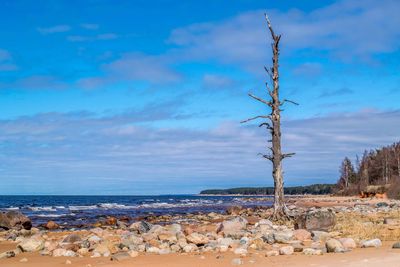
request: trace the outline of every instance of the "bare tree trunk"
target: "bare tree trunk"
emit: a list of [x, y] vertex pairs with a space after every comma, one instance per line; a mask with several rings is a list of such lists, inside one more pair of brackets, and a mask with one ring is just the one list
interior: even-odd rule
[[276, 35], [272, 27], [269, 19], [267, 15], [265, 15], [268, 27], [273, 41], [272, 46], [273, 60], [273, 66], [269, 70], [266, 66], [265, 69], [273, 83], [273, 90], [270, 89], [267, 83], [266, 84], [269, 96], [270, 96], [271, 100], [267, 101], [251, 94], [249, 96], [257, 100], [270, 107], [271, 111], [270, 115], [263, 115], [254, 117], [241, 122], [247, 122], [256, 119], [268, 119], [268, 122], [264, 122], [259, 125], [260, 127], [265, 126], [270, 131], [271, 137], [272, 147], [268, 148], [271, 150], [272, 154], [263, 155], [263, 157], [271, 161], [273, 166], [272, 174], [274, 181], [274, 208], [273, 219], [277, 220], [284, 219], [288, 217], [287, 209], [285, 205], [284, 194], [284, 188], [282, 164], [282, 160], [287, 157], [294, 155], [294, 153], [284, 154], [282, 153], [281, 144], [281, 106], [286, 102], [298, 105], [297, 103], [286, 99], [281, 101], [279, 97], [279, 46], [281, 35]]

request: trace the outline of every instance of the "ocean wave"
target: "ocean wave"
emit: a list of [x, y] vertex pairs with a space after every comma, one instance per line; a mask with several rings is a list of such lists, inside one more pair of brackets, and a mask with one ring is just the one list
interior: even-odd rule
[[36, 212], [37, 211], [47, 211], [52, 212], [57, 211], [57, 209], [51, 206], [45, 206], [41, 207], [27, 207], [31, 210]]
[[90, 210], [98, 209], [99, 207], [96, 205], [91, 205], [87, 206], [68, 206], [68, 209], [72, 211]]
[[75, 214], [74, 213], [71, 213], [67, 214], [35, 214], [36, 217], [51, 217], [55, 218], [62, 217], [71, 216], [75, 216]]
[[17, 207], [7, 207], [9, 208], [5, 208], [5, 210], [18, 210], [21, 208]]
[[113, 203], [100, 203], [99, 206], [100, 208], [109, 209], [132, 209], [138, 207], [136, 206], [128, 206], [123, 204]]

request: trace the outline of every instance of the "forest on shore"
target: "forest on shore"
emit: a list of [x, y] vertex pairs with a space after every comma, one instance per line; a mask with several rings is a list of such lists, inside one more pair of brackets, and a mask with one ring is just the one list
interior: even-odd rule
[[400, 142], [397, 142], [390, 145], [368, 151], [366, 149], [361, 157], [357, 156], [354, 163], [347, 157], [344, 158], [340, 167], [340, 176], [337, 183], [339, 194], [350, 195], [368, 191], [368, 188], [375, 186], [380, 186], [381, 190], [379, 193], [387, 193], [390, 198], [400, 198]]
[[[201, 191], [200, 194], [209, 195], [274, 195], [274, 187], [239, 187], [241, 188], [221, 189], [210, 189]], [[334, 193], [336, 186], [335, 184], [312, 184], [314, 185], [301, 186], [285, 187], [283, 192], [287, 195], [299, 195], [310, 194], [319, 195], [330, 194]]]

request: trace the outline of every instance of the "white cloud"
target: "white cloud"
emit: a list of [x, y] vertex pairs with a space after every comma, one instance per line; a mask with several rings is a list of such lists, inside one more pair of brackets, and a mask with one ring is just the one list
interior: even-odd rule
[[[180, 183], [179, 189], [185, 192], [196, 192], [192, 185], [197, 184], [203, 188], [216, 186], [227, 187], [239, 185], [271, 185], [270, 164], [256, 155], [260, 152], [265, 152], [266, 142], [265, 130], [254, 125], [242, 126], [237, 122], [226, 122], [213, 129], [201, 130], [143, 127], [138, 123], [145, 122], [175, 119], [179, 113], [174, 103], [149, 106], [144, 109], [106, 117], [102, 117], [86, 112], [64, 114], [60, 113], [51, 113], [19, 118], [12, 120], [0, 120], [0, 157], [1, 181], [8, 181], [12, 175], [21, 177], [32, 176], [37, 185], [37, 179], [47, 183], [56, 175], [59, 182], [64, 184], [85, 185], [81, 188], [90, 188], [91, 180], [86, 177], [98, 177], [96, 183], [99, 187], [99, 192], [104, 192], [110, 188], [115, 188], [117, 194], [122, 187], [128, 192], [136, 192], [136, 184], [147, 185], [155, 183], [161, 186], [160, 193], [176, 192], [173, 183]], [[336, 182], [338, 165], [344, 156], [354, 157], [365, 149], [372, 149], [398, 140], [398, 133], [400, 129], [400, 111], [387, 112], [366, 111], [350, 114], [339, 114], [316, 118], [283, 122], [283, 148], [285, 152], [297, 152], [296, 156], [285, 161], [285, 174], [286, 184], [300, 184], [316, 182]], [[23, 177], [13, 181], [18, 185], [28, 183]], [[124, 182], [111, 179], [116, 177]]]
[[44, 35], [58, 33], [67, 32], [71, 30], [71, 27], [68, 25], [55, 25], [57, 26], [47, 27], [41, 27], [37, 28], [37, 30], [40, 34]]
[[96, 30], [100, 27], [99, 26], [98, 24], [84, 23], [80, 25], [81, 27], [87, 30]]
[[114, 33], [102, 33], [104, 34], [99, 34], [94, 36], [80, 35], [73, 35], [67, 36], [67, 40], [71, 42], [84, 42], [88, 41], [107, 40], [111, 40], [116, 39], [120, 36]]
[[[372, 0], [359, 1], [355, 0], [343, 0], [322, 8], [307, 12], [294, 9], [287, 11], [270, 10], [269, 14], [276, 31], [282, 34], [282, 46], [286, 56], [290, 51], [295, 52], [300, 50], [309, 49], [316, 51], [327, 52], [333, 57], [342, 61], [367, 60], [377, 54], [394, 52], [399, 48], [398, 44], [400, 40], [400, 18], [397, 14], [400, 9], [400, 2], [395, 0], [376, 1]], [[270, 41], [263, 16], [263, 10], [246, 12], [224, 21], [195, 24], [176, 29], [172, 33], [169, 39], [169, 43], [174, 44], [181, 48], [187, 58], [202, 60], [217, 60], [223, 63], [232, 64], [240, 64], [250, 69], [256, 64], [256, 70], [268, 59], [269, 51], [267, 43]]]

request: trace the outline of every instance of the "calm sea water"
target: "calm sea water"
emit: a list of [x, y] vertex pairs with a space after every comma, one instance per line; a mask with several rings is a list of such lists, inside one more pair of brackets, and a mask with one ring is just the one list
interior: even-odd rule
[[50, 220], [56, 221], [57, 223], [70, 226], [79, 225], [95, 222], [101, 217], [110, 216], [121, 216], [136, 217], [149, 215], [194, 213], [203, 212], [224, 212], [228, 206], [239, 205], [246, 207], [261, 206], [271, 206], [271, 197], [265, 197], [249, 200], [249, 197], [227, 196], [209, 196], [187, 195], [163, 195], [161, 196], [0, 196], [0, 210], [4, 211], [11, 210], [18, 210], [31, 218], [34, 225], [45, 223]]

